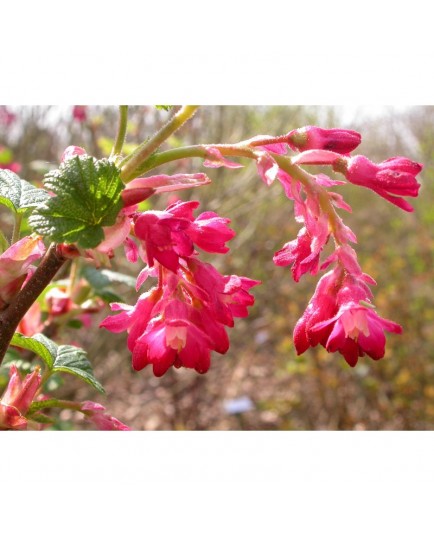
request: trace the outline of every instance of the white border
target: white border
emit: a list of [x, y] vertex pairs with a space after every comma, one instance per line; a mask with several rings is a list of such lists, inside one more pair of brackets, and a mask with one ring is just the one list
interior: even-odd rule
[[[142, 11], [126, 16], [124, 10], [140, 2], [92, 2], [80, 0], [62, 5], [57, 1], [39, 0], [2, 6], [0, 104], [97, 104], [138, 103], [407, 105], [434, 104], [432, 22], [429, 2], [411, 1], [349, 3], [336, 1], [318, 2], [216, 2], [143, 3]], [[178, 433], [113, 434], [83, 433], [5, 434], [0, 439], [3, 519], [42, 535], [58, 532], [75, 535], [82, 525], [129, 534], [139, 531], [159, 533], [168, 528], [191, 533], [309, 534], [316, 530], [341, 534], [394, 533], [425, 533], [430, 520], [433, 473], [433, 433]]]

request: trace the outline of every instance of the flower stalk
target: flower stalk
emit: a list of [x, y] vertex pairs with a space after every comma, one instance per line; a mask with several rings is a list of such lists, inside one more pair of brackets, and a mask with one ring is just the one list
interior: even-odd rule
[[181, 108], [157, 133], [148, 140], [142, 143], [133, 153], [122, 160], [120, 164], [121, 170], [121, 178], [126, 184], [139, 175], [137, 168], [165, 141], [181, 127], [186, 122], [194, 115], [198, 107], [194, 105], [181, 106]]
[[119, 105], [120, 116], [118, 130], [117, 135], [114, 146], [111, 153], [110, 157], [114, 157], [121, 154], [121, 153], [125, 139], [127, 127], [128, 117], [128, 105]]

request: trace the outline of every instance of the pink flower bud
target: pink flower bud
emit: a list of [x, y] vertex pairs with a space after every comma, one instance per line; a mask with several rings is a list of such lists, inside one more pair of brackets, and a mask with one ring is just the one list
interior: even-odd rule
[[319, 344], [325, 345], [331, 329], [327, 324], [323, 329], [314, 331], [311, 328], [322, 321], [328, 320], [334, 316], [337, 310], [337, 293], [340, 287], [343, 273], [341, 269], [337, 268], [329, 272], [322, 276], [317, 285], [315, 292], [302, 316], [297, 323], [295, 327], [293, 336], [297, 354], [303, 354], [309, 347], [313, 347]]
[[289, 132], [287, 136], [287, 143], [293, 150], [304, 151], [314, 149], [322, 149], [342, 154], [347, 154], [354, 150], [361, 142], [361, 135], [356, 131], [341, 129], [325, 129], [314, 126], [307, 126]]
[[85, 149], [82, 148], [77, 146], [68, 146], [64, 151], [62, 155], [61, 160], [62, 163], [76, 156], [85, 155], [86, 153]]
[[87, 106], [83, 105], [74, 105], [72, 113], [73, 119], [74, 119], [79, 122], [83, 122], [86, 121], [87, 117]]
[[123, 423], [105, 412], [106, 408], [100, 404], [90, 401], [85, 401], [81, 406], [81, 410], [87, 419], [93, 423], [100, 431], [131, 431], [131, 429]]

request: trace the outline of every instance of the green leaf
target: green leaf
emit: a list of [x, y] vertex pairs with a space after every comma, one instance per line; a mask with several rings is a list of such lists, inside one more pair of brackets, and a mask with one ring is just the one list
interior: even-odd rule
[[47, 367], [51, 370], [57, 353], [57, 345], [52, 341], [43, 335], [42, 334], [38, 334], [32, 337], [27, 337], [19, 333], [15, 333], [10, 344], [14, 346], [32, 351], [42, 358]]
[[72, 320], [68, 321], [67, 326], [68, 327], [72, 329], [79, 329], [83, 326], [83, 322], [78, 319], [70, 319]]
[[50, 198], [35, 210], [29, 219], [29, 223], [36, 232], [56, 242], [76, 243], [83, 248], [95, 248], [104, 238], [103, 227], [110, 226], [115, 223], [118, 214], [122, 208], [121, 192], [124, 186], [120, 178], [120, 172], [114, 163], [105, 159], [97, 160], [88, 155], [81, 155], [70, 159], [60, 165], [59, 169], [49, 172], [44, 179], [44, 185], [57, 195]]
[[173, 106], [174, 105], [155, 105], [155, 108], [159, 110], [169, 111]]
[[19, 333], [15, 333], [11, 342], [12, 345], [31, 350], [41, 357], [49, 370], [53, 372], [65, 372], [79, 377], [92, 386], [101, 393], [105, 392], [102, 386], [94, 376], [91, 364], [87, 358], [87, 354], [83, 349], [69, 345], [58, 345], [53, 341], [41, 334], [34, 335], [33, 337], [27, 337]]
[[69, 373], [81, 378], [101, 393], [105, 392], [101, 384], [96, 379], [93, 374], [92, 366], [87, 358], [87, 354], [83, 349], [68, 345], [62, 345], [58, 347], [57, 356], [52, 370], [56, 372], [62, 372]]
[[136, 278], [121, 273], [106, 269], [97, 269], [89, 265], [82, 267], [82, 274], [85, 278], [92, 286], [94, 288], [99, 290], [111, 285], [113, 283], [122, 283], [132, 288], [135, 288], [136, 282]]
[[113, 292], [109, 290], [105, 289], [103, 290], [95, 291], [95, 294], [101, 298], [104, 302], [108, 304], [118, 302], [124, 302], [125, 298], [124, 298]]
[[12, 171], [4, 169], [0, 169], [0, 203], [6, 206], [15, 212], [23, 212], [30, 208], [39, 206], [50, 198], [49, 194], [44, 190], [35, 187], [26, 181], [22, 179]]

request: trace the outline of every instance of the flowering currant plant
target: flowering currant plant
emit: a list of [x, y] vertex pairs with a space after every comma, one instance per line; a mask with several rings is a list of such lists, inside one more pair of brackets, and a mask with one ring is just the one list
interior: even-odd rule
[[[305, 126], [276, 137], [261, 135], [233, 144], [209, 144], [184, 146], [162, 151], [159, 147], [196, 113], [197, 106], [180, 106], [161, 129], [127, 155], [123, 151], [128, 119], [128, 106], [120, 106], [120, 121], [111, 156], [98, 160], [80, 146], [66, 147], [57, 168], [48, 172], [40, 189], [18, 176], [20, 170], [4, 147], [0, 176], [0, 202], [13, 212], [15, 223], [11, 238], [0, 232], [0, 359], [9, 376], [0, 400], [0, 429], [42, 429], [53, 423], [56, 408], [79, 412], [98, 430], [129, 430], [128, 426], [108, 414], [103, 406], [88, 400], [79, 402], [55, 398], [52, 378], [64, 373], [78, 377], [103, 393], [103, 387], [94, 375], [90, 358], [82, 347], [55, 343], [57, 332], [67, 325], [91, 326], [93, 314], [101, 311], [112, 296], [105, 291], [104, 281], [126, 281], [130, 277], [110, 270], [113, 255], [124, 255], [129, 262], [138, 266], [134, 283], [138, 295], [135, 305], [111, 300], [111, 311], [99, 326], [115, 334], [127, 331], [127, 344], [135, 371], [150, 367], [157, 377], [164, 375], [171, 366], [193, 369], [200, 374], [208, 372], [213, 351], [225, 355], [230, 345], [226, 328], [235, 326], [235, 318], [245, 318], [254, 302], [254, 287], [262, 282], [237, 274], [223, 274], [202, 258], [203, 253], [225, 255], [229, 250], [228, 244], [235, 235], [227, 215], [201, 210], [199, 201], [174, 201], [163, 210], [143, 209], [143, 202], [162, 193], [204, 186], [212, 182], [202, 168], [240, 168], [239, 158], [253, 160], [259, 176], [267, 188], [278, 182], [293, 205], [295, 220], [301, 225], [297, 236], [284, 243], [272, 258], [277, 266], [290, 268], [295, 283], [305, 274], [320, 275], [316, 289], [303, 314], [294, 327], [294, 345], [298, 355], [319, 344], [328, 352], [339, 352], [351, 368], [365, 355], [377, 361], [385, 355], [386, 331], [398, 334], [403, 330], [396, 322], [382, 318], [375, 308], [371, 288], [376, 282], [360, 268], [355, 249], [356, 235], [343, 221], [338, 212], [352, 209], [332, 187], [349, 183], [370, 189], [400, 209], [411, 213], [413, 209], [405, 197], [417, 197], [420, 185], [416, 179], [423, 166], [404, 157], [394, 157], [377, 164], [360, 154], [352, 155], [362, 140], [360, 134], [351, 130]], [[167, 163], [190, 158], [199, 158], [197, 173], [166, 175], [161, 168]], [[76, 105], [73, 112], [75, 121], [86, 121], [87, 109]], [[310, 173], [317, 165], [330, 169], [332, 175]], [[329, 242], [335, 247], [326, 257], [322, 251]], [[27, 232], [22, 237], [22, 224], [25, 219]]]

